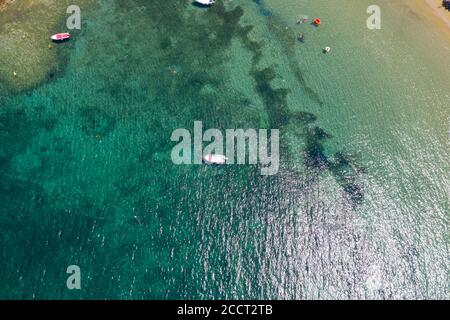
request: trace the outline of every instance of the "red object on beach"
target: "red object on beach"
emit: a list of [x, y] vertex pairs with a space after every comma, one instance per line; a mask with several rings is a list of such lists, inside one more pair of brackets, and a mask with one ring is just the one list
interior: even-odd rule
[[314, 20], [313, 18], [313, 22], [316, 26], [320, 26], [321, 24], [321, 19], [319, 18], [315, 18]]
[[57, 41], [62, 41], [70, 38], [70, 34], [68, 33], [57, 33], [59, 34], [52, 35], [51, 38], [52, 40]]

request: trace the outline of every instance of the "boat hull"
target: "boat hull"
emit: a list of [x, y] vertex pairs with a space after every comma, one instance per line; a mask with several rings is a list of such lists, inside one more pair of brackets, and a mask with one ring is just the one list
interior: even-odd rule
[[228, 159], [223, 155], [213, 155], [209, 154], [204, 157], [204, 161], [206, 164], [215, 165], [224, 165]]
[[51, 38], [53, 41], [62, 41], [66, 40], [70, 38], [70, 34], [68, 33], [60, 33], [58, 34], [52, 35]]

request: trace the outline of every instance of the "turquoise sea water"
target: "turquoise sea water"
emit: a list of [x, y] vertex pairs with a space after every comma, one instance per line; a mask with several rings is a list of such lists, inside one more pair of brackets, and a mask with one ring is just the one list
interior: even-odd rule
[[[379, 32], [366, 29], [366, 9], [371, 1], [220, 1], [210, 9], [195, 7], [188, 1], [108, 1], [83, 11], [83, 28], [61, 47], [60, 61], [67, 66], [31, 91], [11, 92], [2, 85], [0, 95], [0, 228], [1, 254], [0, 297], [12, 299], [163, 299], [193, 298], [318, 299], [393, 299], [449, 298], [448, 240], [449, 98], [448, 88], [449, 62], [439, 60], [449, 45], [402, 5], [382, 0], [383, 27]], [[206, 128], [278, 128], [281, 132], [281, 168], [278, 176], [262, 177], [257, 166], [174, 166], [171, 161], [171, 132], [178, 127], [192, 130], [195, 120], [201, 120]], [[66, 287], [68, 265], [79, 265], [82, 273], [82, 290], [70, 292]], [[299, 16], [320, 16], [325, 22], [320, 28], [295, 22]], [[325, 56], [320, 49], [332, 45], [333, 53]], [[299, 31], [305, 33], [305, 44], [296, 41]]]

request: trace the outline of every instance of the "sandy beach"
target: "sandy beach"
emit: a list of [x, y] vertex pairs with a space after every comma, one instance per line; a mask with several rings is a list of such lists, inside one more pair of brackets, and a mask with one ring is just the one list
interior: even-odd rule
[[414, 11], [419, 15], [423, 17], [427, 21], [429, 21], [431, 26], [435, 28], [443, 35], [450, 39], [450, 11], [442, 6], [442, 0], [416, 0], [412, 1], [410, 0], [406, 0], [405, 3]]
[[431, 8], [435, 15], [440, 18], [442, 22], [446, 24], [449, 29], [450, 27], [450, 11], [443, 7], [442, 4], [442, 0], [425, 0], [427, 5]]

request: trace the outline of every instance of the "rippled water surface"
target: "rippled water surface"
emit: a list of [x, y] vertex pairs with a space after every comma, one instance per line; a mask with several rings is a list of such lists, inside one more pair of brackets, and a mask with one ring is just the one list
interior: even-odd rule
[[[32, 69], [39, 81], [27, 87], [10, 85], [4, 73], [0, 77], [0, 269], [0, 298], [126, 299], [231, 298], [282, 299], [393, 299], [449, 298], [448, 239], [449, 100], [448, 86], [449, 60], [437, 62], [449, 45], [403, 6], [384, 1], [383, 29], [370, 32], [366, 27], [368, 1], [265, 1], [221, 0], [212, 8], [198, 8], [188, 1], [110, 0], [96, 3], [87, 1], [82, 10], [82, 30], [73, 32], [72, 41], [55, 46], [57, 67]], [[278, 128], [281, 133], [281, 168], [276, 176], [261, 176], [258, 166], [175, 166], [171, 160], [171, 132], [178, 127], [193, 130], [195, 120], [202, 120], [205, 128]], [[82, 291], [68, 291], [66, 285], [68, 265], [79, 265], [82, 272]], [[325, 23], [320, 28], [296, 23], [299, 16], [321, 17]], [[65, 7], [49, 0], [40, 4], [62, 12], [59, 26], [65, 27]], [[323, 55], [322, 48], [328, 45], [334, 47], [331, 55]], [[296, 40], [298, 33], [306, 34], [303, 45]]]

